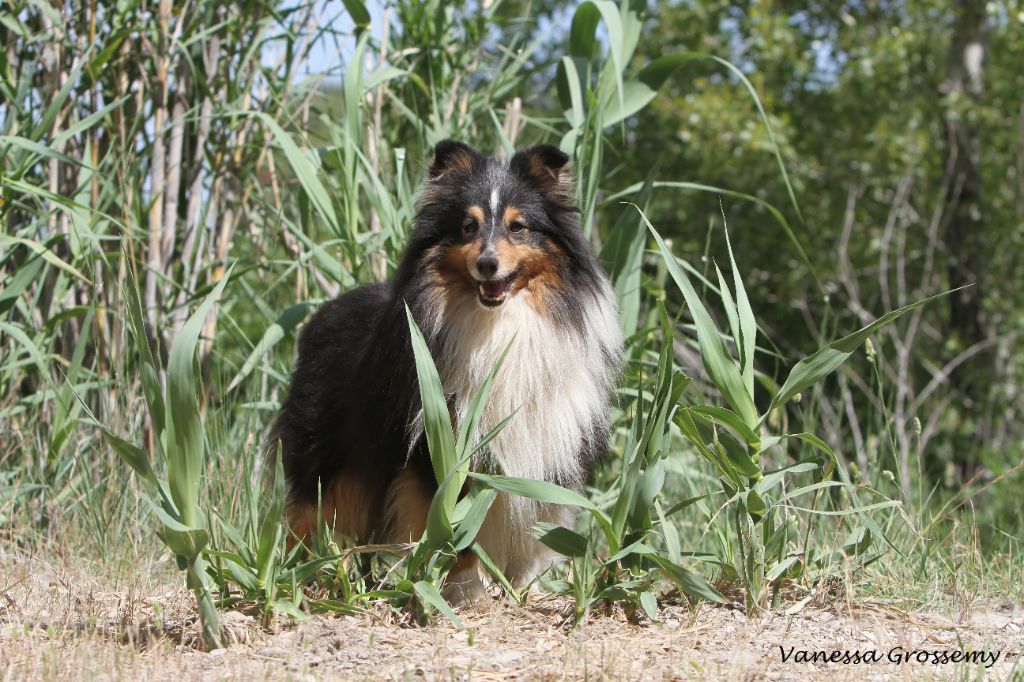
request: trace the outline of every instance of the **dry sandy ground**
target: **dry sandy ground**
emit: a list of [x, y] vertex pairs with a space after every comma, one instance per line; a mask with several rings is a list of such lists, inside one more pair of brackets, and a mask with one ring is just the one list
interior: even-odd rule
[[[559, 680], [564, 679], [627, 680], [702, 679], [720, 680], [1024, 679], [1024, 608], [1018, 603], [961, 606], [958, 614], [909, 613], [878, 603], [862, 602], [854, 606], [838, 598], [830, 603], [789, 604], [792, 616], [782, 612], [748, 620], [739, 609], [704, 605], [694, 611], [682, 606], [664, 606], [658, 623], [629, 623], [620, 612], [609, 617], [596, 613], [584, 627], [572, 630], [566, 622], [569, 601], [535, 596], [526, 608], [499, 601], [459, 611], [468, 632], [444, 621], [427, 628], [409, 627], [385, 608], [359, 617], [319, 616], [297, 624], [283, 622], [268, 630], [253, 619], [235, 611], [224, 616], [235, 643], [225, 649], [203, 653], [189, 645], [196, 637], [189, 595], [169, 582], [167, 576], [106, 580], [102, 587], [83, 570], [42, 560], [0, 556], [0, 679], [171, 679], [176, 680], [347, 679]], [[998, 662], [986, 669], [979, 665], [911, 661], [899, 664], [886, 660], [891, 652], [999, 652]], [[800, 651], [877, 651], [883, 661], [876, 663], [796, 663]], [[784, 661], [780, 647], [794, 652]]]

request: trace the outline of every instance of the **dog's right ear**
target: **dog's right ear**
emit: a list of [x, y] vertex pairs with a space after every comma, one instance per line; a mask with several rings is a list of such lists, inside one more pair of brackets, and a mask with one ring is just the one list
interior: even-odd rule
[[477, 155], [476, 151], [469, 146], [456, 140], [446, 139], [436, 144], [434, 151], [434, 158], [429, 170], [430, 179], [435, 180], [448, 171], [455, 170], [467, 171], [471, 168]]

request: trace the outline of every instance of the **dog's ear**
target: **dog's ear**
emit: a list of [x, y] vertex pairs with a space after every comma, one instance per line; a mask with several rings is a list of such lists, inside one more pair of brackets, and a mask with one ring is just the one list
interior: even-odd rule
[[510, 163], [510, 169], [521, 177], [529, 182], [540, 192], [567, 204], [572, 204], [574, 191], [573, 180], [568, 166], [570, 157], [553, 145], [542, 144], [516, 152]]
[[448, 171], [453, 170], [470, 170], [478, 154], [473, 148], [461, 142], [449, 139], [445, 139], [435, 145], [434, 158], [429, 170], [430, 179], [435, 180]]

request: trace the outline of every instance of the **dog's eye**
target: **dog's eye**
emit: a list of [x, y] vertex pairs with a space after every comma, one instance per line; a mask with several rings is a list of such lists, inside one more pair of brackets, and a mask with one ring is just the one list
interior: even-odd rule
[[472, 218], [467, 218], [464, 222], [462, 226], [463, 232], [467, 235], [471, 235], [475, 233], [478, 229], [477, 222]]
[[526, 228], [525, 224], [519, 221], [513, 221], [509, 226], [510, 232], [517, 233], [524, 231]]

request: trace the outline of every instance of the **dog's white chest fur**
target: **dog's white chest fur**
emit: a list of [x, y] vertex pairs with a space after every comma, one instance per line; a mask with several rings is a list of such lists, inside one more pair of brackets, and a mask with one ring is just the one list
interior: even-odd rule
[[[512, 346], [495, 380], [478, 432], [485, 435], [506, 416], [515, 415], [474, 464], [474, 469], [518, 477], [554, 481], [571, 487], [582, 484], [585, 473], [581, 459], [581, 449], [595, 445], [597, 439], [604, 438], [610, 394], [617, 367], [609, 365], [608, 357], [617, 357], [622, 343], [611, 290], [607, 287], [582, 307], [586, 322], [582, 333], [568, 325], [558, 325], [537, 312], [522, 296], [513, 296], [497, 310], [485, 310], [471, 297], [448, 306], [434, 323], [432, 333], [439, 373], [446, 393], [455, 396], [456, 419], [462, 424], [471, 400], [508, 344]], [[528, 533], [538, 519], [565, 523], [567, 512], [523, 498], [501, 495], [496, 501], [478, 540], [499, 565], [515, 574], [530, 573], [529, 565], [541, 555]]]

